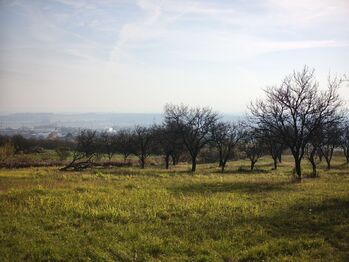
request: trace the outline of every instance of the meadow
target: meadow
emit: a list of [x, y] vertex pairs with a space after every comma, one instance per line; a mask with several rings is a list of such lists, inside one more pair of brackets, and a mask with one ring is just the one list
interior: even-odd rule
[[[195, 174], [189, 172], [190, 166], [184, 163], [166, 170], [156, 166], [149, 166], [143, 170], [133, 167], [98, 168], [81, 172], [60, 172], [57, 167], [48, 167], [13, 169], [0, 169], [0, 261], [315, 261], [349, 261], [349, 167], [342, 156], [336, 156], [331, 170], [325, 170], [325, 162], [320, 165], [318, 178], [305, 178], [300, 182], [294, 182], [291, 156], [285, 156], [277, 171], [272, 169], [272, 160], [266, 156], [257, 162], [255, 171], [249, 172], [249, 161], [229, 161], [225, 174], [220, 174], [217, 164], [200, 164]], [[310, 166], [304, 161], [304, 174], [310, 173]]]

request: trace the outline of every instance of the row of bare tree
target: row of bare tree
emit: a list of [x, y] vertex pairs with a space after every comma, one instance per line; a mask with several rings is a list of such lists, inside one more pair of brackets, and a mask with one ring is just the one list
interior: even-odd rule
[[125, 159], [132, 154], [138, 157], [141, 168], [144, 168], [146, 160], [151, 154], [164, 156], [165, 168], [169, 167], [170, 159], [175, 166], [183, 155], [189, 156], [191, 163], [191, 170], [195, 171], [199, 154], [203, 151], [215, 151], [223, 173], [227, 162], [240, 156], [249, 158], [251, 162], [251, 170], [262, 155], [268, 154], [272, 156], [275, 170], [284, 150], [289, 150], [294, 157], [296, 178], [302, 178], [301, 161], [305, 158], [309, 160], [313, 168], [313, 175], [316, 176], [316, 165], [323, 157], [330, 169], [334, 149], [342, 147], [348, 163], [349, 161], [349, 126], [338, 91], [344, 80], [337, 78], [329, 79], [328, 86], [325, 91], [320, 91], [314, 76], [314, 70], [305, 67], [301, 72], [295, 72], [285, 78], [281, 85], [265, 89], [266, 98], [252, 103], [250, 107], [250, 113], [246, 121], [233, 123], [221, 121], [219, 114], [206, 107], [198, 107], [192, 108], [186, 105], [165, 105], [164, 120], [161, 125], [155, 125], [151, 127], [137, 126], [133, 129], [122, 129], [115, 134], [105, 133], [99, 134], [95, 131], [85, 130], [78, 136], [72, 162], [62, 170], [81, 169], [92, 165], [93, 158], [99, 154], [107, 154], [110, 160], [115, 153], [121, 153]]
[[314, 71], [305, 66], [303, 70], [299, 72], [295, 72], [284, 79], [280, 86], [271, 87], [265, 90], [266, 95], [265, 99], [258, 100], [250, 105], [250, 121], [258, 133], [265, 134], [271, 138], [277, 143], [287, 146], [294, 158], [296, 177], [300, 179], [302, 174], [301, 167], [301, 161], [306, 155], [313, 166], [313, 175], [316, 176], [316, 152], [320, 152], [320, 155], [325, 157], [329, 169], [334, 149], [341, 145], [344, 149], [346, 156], [348, 156], [348, 121], [345, 120], [345, 112], [343, 106], [343, 102], [340, 98], [338, 92], [341, 85], [346, 81], [345, 78], [329, 77], [327, 90], [319, 91], [319, 85], [314, 76]]

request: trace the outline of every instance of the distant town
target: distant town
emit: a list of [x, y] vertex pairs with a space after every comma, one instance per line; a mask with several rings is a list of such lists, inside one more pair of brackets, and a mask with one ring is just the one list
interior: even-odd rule
[[68, 138], [77, 134], [83, 129], [94, 129], [100, 131], [105, 131], [114, 132], [118, 129], [132, 127], [138, 124], [141, 125], [150, 125], [161, 122], [162, 118], [162, 114], [138, 114], [116, 113], [16, 113], [12, 114], [0, 115], [0, 134], [8, 136], [19, 134], [26, 138], [46, 138], [54, 140]]
[[[137, 125], [141, 125], [148, 126], [161, 123], [162, 119], [162, 114], [158, 113], [150, 114], [152, 113], [77, 113], [14, 113], [12, 114], [0, 114], [0, 135], [11, 136], [18, 134], [26, 138], [49, 139], [55, 140], [58, 139], [66, 139], [68, 140], [75, 136], [83, 129], [93, 129], [99, 131], [115, 132], [120, 129], [125, 128], [131, 128]], [[235, 120], [241, 117], [241, 115], [229, 115], [224, 114], [224, 119], [228, 121], [231, 120]]]

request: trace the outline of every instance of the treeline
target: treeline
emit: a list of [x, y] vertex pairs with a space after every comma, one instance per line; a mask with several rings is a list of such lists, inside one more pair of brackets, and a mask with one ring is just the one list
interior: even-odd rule
[[[40, 141], [42, 147], [55, 149], [62, 159], [72, 153], [72, 160], [60, 170], [81, 170], [93, 166], [102, 155], [106, 155], [110, 161], [114, 154], [121, 154], [125, 162], [129, 156], [133, 155], [137, 157], [141, 168], [145, 167], [146, 162], [150, 155], [162, 156], [167, 169], [170, 164], [175, 165], [180, 161], [191, 161], [191, 171], [196, 171], [197, 159], [204, 155], [207, 161], [217, 161], [222, 173], [228, 161], [241, 158], [248, 158], [251, 163], [251, 170], [253, 170], [256, 162], [264, 155], [271, 155], [275, 170], [282, 157], [282, 153], [286, 150], [292, 154], [295, 164], [295, 174], [297, 178], [302, 178], [301, 163], [303, 159], [307, 159], [311, 164], [313, 169], [312, 175], [317, 176], [316, 166], [324, 158], [330, 170], [333, 153], [336, 148], [342, 149], [349, 164], [349, 123], [343, 103], [338, 94], [338, 89], [345, 82], [345, 78], [329, 78], [327, 88], [321, 92], [314, 76], [314, 70], [305, 67], [302, 71], [293, 73], [285, 78], [279, 86], [272, 87], [265, 90], [265, 98], [252, 103], [249, 108], [249, 114], [245, 121], [231, 122], [224, 122], [218, 113], [207, 107], [190, 107], [186, 105], [165, 105], [163, 123], [149, 127], [143, 126], [137, 126], [131, 129], [123, 129], [113, 133], [84, 130], [77, 136], [74, 142]], [[17, 151], [21, 150], [16, 137], [12, 142]]]
[[68, 151], [74, 149], [74, 142], [70, 140], [66, 140], [62, 139], [59, 140], [45, 139], [26, 138], [21, 135], [7, 136], [0, 135], [0, 160], [4, 160], [9, 157], [16, 154], [23, 153], [40, 153], [44, 151], [44, 149], [55, 150], [59, 150], [63, 149]]

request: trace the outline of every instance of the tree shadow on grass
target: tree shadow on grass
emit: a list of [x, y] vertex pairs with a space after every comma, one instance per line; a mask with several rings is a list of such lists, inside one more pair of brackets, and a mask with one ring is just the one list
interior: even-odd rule
[[[295, 204], [285, 209], [280, 212], [275, 213], [271, 216], [262, 217], [255, 220], [255, 222], [268, 222], [272, 225], [276, 225], [279, 226], [287, 222], [293, 225], [295, 229], [301, 229], [303, 232], [308, 231], [312, 232], [313, 228], [316, 227], [323, 230], [323, 227], [318, 227], [327, 224], [331, 225], [340, 222], [345, 222], [338, 219], [339, 217], [344, 218], [349, 218], [349, 199], [344, 199], [333, 198], [324, 200], [319, 203], [312, 202], [308, 201], [304, 201], [300, 203]], [[317, 216], [321, 218], [321, 220], [313, 221], [311, 219]]]
[[260, 225], [269, 232], [272, 237], [277, 238], [291, 238], [295, 239], [304, 238], [312, 239], [314, 237], [322, 239], [341, 252], [342, 257], [348, 259], [349, 257], [349, 204], [349, 198], [345, 199], [331, 198], [318, 203], [307, 201], [295, 204], [287, 208], [275, 213], [269, 216], [253, 218], [248, 222]]
[[130, 168], [125, 168], [121, 169], [101, 169], [101, 171], [107, 173], [111, 175], [131, 175], [152, 176], [157, 176], [167, 174], [167, 175], [186, 174], [190, 175], [195, 174], [189, 170], [185, 170], [167, 169], [150, 169]]
[[[236, 230], [244, 235], [241, 239], [243, 248], [239, 254], [226, 261], [266, 261], [273, 260], [278, 261], [278, 257], [294, 258], [295, 261], [302, 260], [299, 254], [304, 252], [305, 254], [309, 255], [308, 259], [322, 259], [329, 262], [334, 253], [339, 255], [335, 258], [335, 261], [348, 261], [349, 253], [349, 234], [347, 229], [349, 228], [349, 198], [343, 199], [331, 198], [322, 201], [318, 199], [314, 202], [310, 197], [294, 204], [286, 202], [278, 203], [276, 207], [267, 205], [264, 211], [260, 213], [249, 212], [234, 216], [230, 212], [224, 213], [217, 212], [216, 216], [209, 219], [202, 218], [194, 224], [190, 224], [190, 232], [181, 228], [172, 227], [173, 235], [190, 238], [195, 234], [201, 235], [206, 241], [219, 241], [223, 236], [227, 237]], [[236, 183], [232, 184], [226, 184], [227, 188], [216, 184], [201, 184], [184, 188], [190, 192], [203, 192], [201, 188], [208, 187], [220, 193], [228, 188], [229, 192], [234, 190], [248, 192], [255, 190], [250, 188], [256, 184], [253, 183]], [[268, 187], [262, 184], [261, 188], [266, 191], [275, 190], [287, 190], [287, 184], [277, 183], [272, 187]], [[240, 213], [242, 209], [236, 208], [235, 212]], [[328, 247], [333, 248], [328, 255]]]
[[256, 168], [265, 167], [273, 168], [273, 162], [258, 163], [257, 161], [256, 166]]
[[349, 171], [349, 164], [345, 162], [346, 163], [331, 164], [331, 169], [337, 169], [341, 170], [346, 169]]
[[269, 192], [278, 191], [286, 191], [291, 190], [289, 182], [279, 182], [275, 183], [265, 182], [244, 182], [224, 183], [217, 182], [213, 183], [199, 183], [167, 188], [170, 190], [177, 193], [211, 193], [230, 192], [253, 193]]
[[222, 173], [221, 173], [219, 169], [218, 172], [222, 174], [223, 175], [236, 174], [265, 174], [270, 173], [270, 170], [263, 169], [257, 168], [256, 168], [253, 170], [247, 167], [240, 167], [236, 169], [227, 169]]
[[[277, 260], [281, 257], [291, 257], [295, 259], [302, 260], [299, 254], [303, 253], [305, 257], [311, 260], [338, 261], [349, 261], [349, 199], [331, 198], [321, 201], [312, 201], [311, 199], [274, 209], [272, 213], [264, 212], [262, 216], [243, 216], [232, 225], [238, 228], [257, 228], [259, 233], [264, 231], [262, 241], [255, 241], [255, 237], [260, 235], [256, 235], [250, 231], [246, 230], [246, 237], [252, 239], [247, 244], [242, 252], [238, 256], [240, 261], [262, 261]], [[224, 217], [220, 217], [222, 224], [230, 221], [224, 221]], [[209, 228], [206, 230], [211, 230], [216, 231], [216, 229]]]

